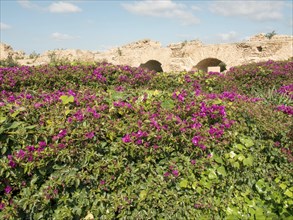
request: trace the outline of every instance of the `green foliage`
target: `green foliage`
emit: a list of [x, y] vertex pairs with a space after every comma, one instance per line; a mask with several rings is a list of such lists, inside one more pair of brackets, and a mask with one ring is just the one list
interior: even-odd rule
[[121, 56], [122, 56], [122, 51], [119, 47], [117, 50], [118, 55]]
[[29, 59], [33, 59], [35, 60], [41, 55], [39, 54], [34, 51], [29, 55]]
[[268, 33], [264, 36], [267, 37], [269, 39], [270, 39], [277, 34], [275, 31], [273, 31]]
[[70, 64], [70, 61], [67, 59], [69, 58], [59, 57], [55, 51], [53, 51], [49, 53], [48, 56], [50, 60], [49, 63], [50, 66], [57, 66]]
[[[291, 114], [276, 110], [278, 105], [291, 106], [292, 62], [271, 62], [241, 66], [228, 71], [226, 75], [220, 74], [212, 75], [201, 72], [193, 73], [162, 73], [158, 74], [143, 69], [102, 63], [83, 65], [48, 66], [9, 68], [1, 68], [0, 102], [0, 219], [206, 219], [290, 219], [293, 212], [292, 140], [293, 123]], [[259, 77], [269, 81], [259, 82], [253, 79]], [[234, 91], [233, 83], [239, 87]], [[280, 94], [280, 86], [284, 93]]]
[[2, 60], [0, 60], [0, 67], [15, 67], [19, 66], [19, 63], [14, 59], [13, 58], [10, 54], [6, 59]]

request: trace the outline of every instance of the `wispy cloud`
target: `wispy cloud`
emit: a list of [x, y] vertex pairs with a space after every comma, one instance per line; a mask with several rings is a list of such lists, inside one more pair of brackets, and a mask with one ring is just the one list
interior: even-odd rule
[[48, 11], [52, 13], [72, 13], [81, 12], [82, 10], [82, 9], [75, 5], [71, 3], [63, 1], [55, 2], [51, 3], [48, 7], [42, 7], [35, 3], [31, 1], [27, 0], [19, 0], [18, 3], [24, 8], [28, 9], [32, 9], [42, 11]]
[[219, 14], [225, 16], [239, 16], [254, 20], [259, 21], [278, 20], [283, 18], [282, 11], [285, 5], [286, 4], [282, 1], [216, 1], [218, 2], [211, 3], [210, 8], [209, 8], [211, 12]]
[[6, 30], [11, 28], [11, 26], [2, 22], [0, 22], [0, 30]]
[[223, 42], [230, 42], [236, 40], [237, 40], [237, 36], [238, 36], [236, 32], [235, 31], [231, 31], [227, 33], [222, 33], [218, 34], [218, 37], [220, 37], [220, 40]]
[[125, 3], [121, 5], [128, 11], [135, 14], [147, 16], [158, 17], [168, 18], [175, 19], [179, 19], [184, 25], [197, 24], [200, 22], [198, 18], [193, 14], [192, 10], [188, 9], [187, 6], [181, 3], [177, 3], [173, 2], [170, 0], [159, 1], [155, 0], [143, 0], [145, 1], [140, 1], [129, 3]]
[[51, 38], [57, 41], [71, 40], [81, 38], [77, 36], [72, 36], [70, 35], [57, 32], [51, 34]]
[[59, 2], [55, 2], [51, 4], [48, 8], [50, 12], [55, 13], [73, 13], [83, 11], [79, 7], [73, 4], [66, 2], [61, 1]]
[[16, 1], [24, 8], [31, 9], [41, 9], [41, 7], [40, 7], [36, 4], [28, 0], [20, 0]]

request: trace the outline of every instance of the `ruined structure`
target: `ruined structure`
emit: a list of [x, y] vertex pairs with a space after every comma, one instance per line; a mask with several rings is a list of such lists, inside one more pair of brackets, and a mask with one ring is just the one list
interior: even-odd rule
[[[269, 39], [263, 33], [250, 38], [249, 40], [238, 43], [204, 45], [199, 40], [180, 42], [182, 43], [171, 44], [164, 48], [159, 42], [148, 40], [142, 40], [103, 52], [99, 52], [76, 50], [60, 50], [48, 51], [33, 60], [31, 59], [23, 59], [18, 61], [23, 65], [37, 65], [49, 63], [52, 58], [52, 54], [55, 54], [55, 58], [60, 59], [90, 61], [105, 61], [116, 64], [135, 66], [139, 66], [160, 72], [161, 71], [172, 72], [187, 70], [202, 70], [207, 71], [209, 67], [219, 66], [221, 70], [235, 66], [248, 63], [271, 60], [285, 60], [293, 57], [293, 36], [280, 35], [276, 35]], [[3, 53], [1, 45], [1, 53]], [[3, 57], [1, 54], [1, 60]]]

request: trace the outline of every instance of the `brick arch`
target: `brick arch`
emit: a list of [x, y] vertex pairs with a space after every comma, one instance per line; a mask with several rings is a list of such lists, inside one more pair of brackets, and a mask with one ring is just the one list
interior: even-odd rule
[[221, 72], [227, 69], [225, 67], [226, 65], [227, 64], [222, 61], [216, 58], [207, 58], [205, 59], [204, 59], [197, 63], [192, 69], [193, 70], [201, 70], [205, 72], [207, 72], [208, 67], [219, 66], [221, 67]]
[[156, 72], [163, 72], [162, 65], [159, 61], [155, 60], [151, 60], [147, 61], [147, 62], [140, 65], [140, 67], [150, 69], [148, 70], [152, 70]]

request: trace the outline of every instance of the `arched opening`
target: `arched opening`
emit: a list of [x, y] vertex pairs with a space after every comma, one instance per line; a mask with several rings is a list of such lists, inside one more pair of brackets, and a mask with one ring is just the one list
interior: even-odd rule
[[215, 67], [219, 66], [220, 68], [221, 73], [222, 71], [226, 70], [226, 64], [222, 61], [218, 59], [214, 58], [207, 58], [201, 61], [195, 66], [191, 69], [203, 70], [201, 71], [207, 72], [209, 66], [210, 67]]
[[147, 68], [148, 70], [152, 70], [156, 72], [163, 72], [162, 65], [161, 63], [155, 60], [150, 60], [145, 63], [140, 65], [141, 68]]

